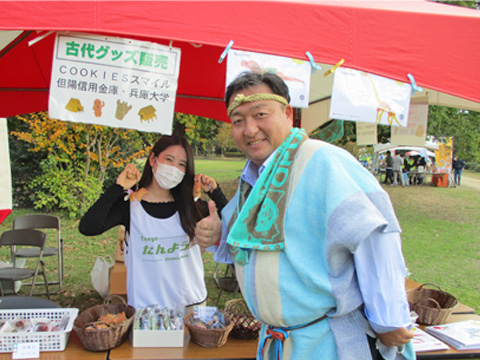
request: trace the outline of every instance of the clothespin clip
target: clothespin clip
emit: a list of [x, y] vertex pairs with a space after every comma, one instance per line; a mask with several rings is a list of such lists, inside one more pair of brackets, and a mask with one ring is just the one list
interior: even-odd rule
[[308, 51], [307, 50], [306, 55], [309, 59], [312, 69], [314, 75], [316, 70], [321, 70], [321, 67], [315, 63], [314, 59], [310, 52]]
[[53, 31], [49, 31], [45, 33], [28, 42], [28, 45], [31, 46], [38, 42], [42, 40], [51, 34], [55, 32]]
[[412, 88], [412, 95], [416, 94], [415, 93], [415, 91], [422, 92], [423, 90], [424, 89], [416, 85], [416, 83], [414, 77], [410, 73], [406, 75], [410, 79]]
[[230, 49], [233, 45], [234, 41], [232, 40], [231, 39], [221, 55], [218, 61], [219, 65], [220, 64], [222, 63], [224, 59], [227, 55]]
[[331, 72], [332, 73], [345, 62], [345, 60], [343, 57], [340, 61], [329, 70], [324, 73], [324, 77], [328, 76]]
[[172, 50], [173, 44], [173, 40], [170, 40], [169, 43], [169, 49]]

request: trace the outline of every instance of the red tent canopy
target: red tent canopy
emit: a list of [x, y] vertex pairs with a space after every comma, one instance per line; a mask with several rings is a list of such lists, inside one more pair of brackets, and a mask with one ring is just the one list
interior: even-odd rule
[[223, 103], [226, 61], [220, 64], [218, 60], [229, 41], [233, 40], [235, 49], [260, 52], [308, 60], [306, 52], [310, 52], [317, 63], [323, 64], [321, 72], [316, 73], [310, 99], [311, 104], [329, 96], [332, 75], [324, 79], [322, 74], [341, 59], [345, 59], [343, 66], [369, 72], [408, 83], [407, 74], [412, 74], [419, 86], [476, 103], [480, 103], [480, 68], [477, 63], [480, 53], [480, 11], [418, 0], [404, 1], [269, 1], [97, 1], [1, 1], [0, 30], [24, 30], [19, 37], [0, 51], [0, 116], [9, 116], [47, 109], [54, 36], [50, 36], [29, 46], [28, 42], [49, 31], [75, 31], [111, 35], [150, 41], [181, 48], [182, 53], [179, 82], [175, 111], [194, 114], [221, 120], [227, 120]]

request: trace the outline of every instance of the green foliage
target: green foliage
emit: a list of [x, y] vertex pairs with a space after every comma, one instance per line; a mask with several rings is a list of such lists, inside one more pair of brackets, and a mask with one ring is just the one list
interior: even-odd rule
[[[63, 210], [70, 218], [74, 219], [83, 215], [88, 208], [99, 195], [101, 188], [101, 184], [95, 177], [89, 176], [85, 179], [71, 167], [62, 166], [61, 162], [52, 155], [49, 155], [48, 158], [40, 162], [40, 170], [39, 174], [32, 182], [30, 187], [35, 193], [35, 199], [34, 204], [36, 209], [43, 209], [50, 211]], [[80, 169], [85, 165], [79, 164]]]
[[206, 154], [212, 153], [215, 143], [208, 140], [216, 138], [218, 123], [214, 120], [198, 116], [188, 114], [176, 113], [174, 120], [174, 128], [177, 133], [181, 133], [181, 129], [185, 130], [183, 134], [187, 139], [194, 150], [195, 155]]
[[46, 158], [47, 153], [43, 151], [34, 152], [32, 144], [19, 139], [11, 134], [11, 131], [26, 131], [28, 126], [12, 117], [11, 116], [7, 121], [9, 132], [9, 147], [12, 182], [12, 201], [14, 206], [23, 208], [26, 207], [33, 207], [33, 202], [34, 198], [30, 186], [33, 180], [39, 173], [38, 165], [41, 160]]
[[432, 135], [437, 138], [448, 137], [453, 137], [454, 154], [468, 162], [480, 162], [480, 112], [468, 111], [442, 106], [429, 106], [429, 113], [428, 135]]

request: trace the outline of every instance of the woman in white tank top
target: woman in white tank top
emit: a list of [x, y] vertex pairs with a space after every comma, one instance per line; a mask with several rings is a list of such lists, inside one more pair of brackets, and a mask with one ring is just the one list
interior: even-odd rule
[[209, 206], [204, 200], [195, 201], [193, 191], [195, 180], [201, 187], [215, 202], [210, 205], [210, 212], [216, 206], [219, 212], [227, 202], [217, 183], [210, 177], [200, 174], [195, 177], [193, 152], [185, 138], [178, 136], [163, 136], [154, 146], [148, 157], [142, 176], [134, 164], [128, 164], [118, 177], [115, 184], [93, 205], [81, 220], [78, 230], [86, 235], [97, 235], [118, 224], [124, 224], [126, 228], [125, 261], [127, 269], [127, 291], [128, 303], [136, 308], [156, 304], [169, 307], [190, 306], [203, 303], [207, 298], [201, 249], [196, 243], [194, 238], [195, 224], [202, 218], [209, 215]]

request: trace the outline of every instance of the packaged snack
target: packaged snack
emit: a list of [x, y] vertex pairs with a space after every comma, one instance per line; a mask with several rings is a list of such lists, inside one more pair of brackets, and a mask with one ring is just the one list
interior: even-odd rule
[[10, 323], [14, 330], [16, 330], [12, 332], [27, 332], [32, 328], [32, 324], [31, 320], [27, 319], [17, 319], [10, 321]]
[[30, 330], [32, 332], [47, 332], [51, 331], [52, 327], [52, 323], [50, 320], [46, 319], [33, 319], [32, 322], [32, 326]]

